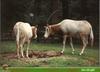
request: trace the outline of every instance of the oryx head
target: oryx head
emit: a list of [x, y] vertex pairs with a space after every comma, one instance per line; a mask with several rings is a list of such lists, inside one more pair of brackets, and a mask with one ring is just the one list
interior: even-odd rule
[[52, 30], [50, 25], [48, 23], [47, 26], [43, 26], [45, 27], [45, 30], [44, 37], [47, 38], [52, 34]]
[[33, 38], [36, 39], [37, 37], [37, 26], [32, 26], [32, 28]]

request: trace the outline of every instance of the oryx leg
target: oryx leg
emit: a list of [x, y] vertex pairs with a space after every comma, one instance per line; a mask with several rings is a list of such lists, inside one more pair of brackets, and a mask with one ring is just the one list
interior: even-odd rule
[[30, 40], [28, 40], [27, 45], [26, 56], [28, 58], [29, 58], [28, 53], [29, 46], [30, 44]]
[[16, 45], [17, 51], [17, 57], [20, 58], [19, 51], [19, 47], [20, 49], [19, 44], [19, 43], [20, 42], [16, 41]]
[[81, 56], [83, 54], [86, 47], [88, 43], [88, 37], [86, 36], [81, 36], [82, 41], [83, 43], [83, 47], [80, 53]]
[[62, 53], [63, 53], [65, 49], [66, 41], [67, 35], [64, 35], [63, 40], [63, 48], [61, 52]]
[[74, 54], [75, 48], [74, 50], [72, 39], [72, 37], [70, 37], [70, 43], [72, 50], [72, 54]]
[[21, 53], [21, 55], [24, 59], [24, 53], [23, 46], [25, 42], [25, 37], [20, 44], [21, 51], [20, 49]]

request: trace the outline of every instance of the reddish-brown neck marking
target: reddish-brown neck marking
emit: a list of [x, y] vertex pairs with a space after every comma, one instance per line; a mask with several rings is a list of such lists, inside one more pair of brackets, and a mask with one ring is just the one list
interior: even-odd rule
[[35, 35], [35, 29], [37, 28], [33, 27], [32, 26], [32, 30], [33, 38]]
[[60, 25], [58, 24], [53, 24], [55, 25], [51, 25], [52, 32], [56, 33], [57, 32], [61, 31]]

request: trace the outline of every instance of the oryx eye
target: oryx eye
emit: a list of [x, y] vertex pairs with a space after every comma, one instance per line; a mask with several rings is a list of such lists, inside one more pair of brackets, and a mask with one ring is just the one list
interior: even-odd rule
[[46, 31], [49, 31], [48, 27], [47, 29], [46, 27]]
[[46, 27], [46, 31], [48, 31], [48, 27]]

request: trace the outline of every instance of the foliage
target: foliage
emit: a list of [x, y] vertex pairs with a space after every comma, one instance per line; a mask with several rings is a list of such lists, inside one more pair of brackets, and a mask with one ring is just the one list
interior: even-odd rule
[[[89, 21], [93, 27], [94, 34], [96, 38], [95, 38], [96, 43], [100, 42], [99, 41], [99, 39], [96, 39], [99, 38], [99, 34], [98, 36], [99, 30], [99, 0], [1, 0], [1, 18], [2, 16], [1, 21], [1, 34], [2, 40], [5, 39], [3, 40], [7, 39], [4, 37], [8, 37], [10, 39], [9, 37], [11, 37], [12, 31], [14, 24], [18, 21], [22, 21], [30, 23], [32, 25], [38, 25], [38, 35], [39, 33], [38, 42], [40, 38], [41, 40], [42, 32], [44, 31], [44, 27], [47, 23], [47, 21], [49, 17], [51, 18], [49, 19], [48, 23], [51, 24], [55, 24], [60, 22], [61, 20], [69, 18], [72, 19], [80, 20], [80, 19], [84, 20], [84, 19]], [[58, 11], [52, 16], [51, 17], [49, 16], [55, 11], [58, 10], [60, 11]], [[6, 33], [10, 33], [11, 34], [6, 34]], [[34, 15], [29, 15], [32, 14]], [[58, 36], [60, 37], [60, 35]], [[60, 40], [60, 38], [58, 39]]]

